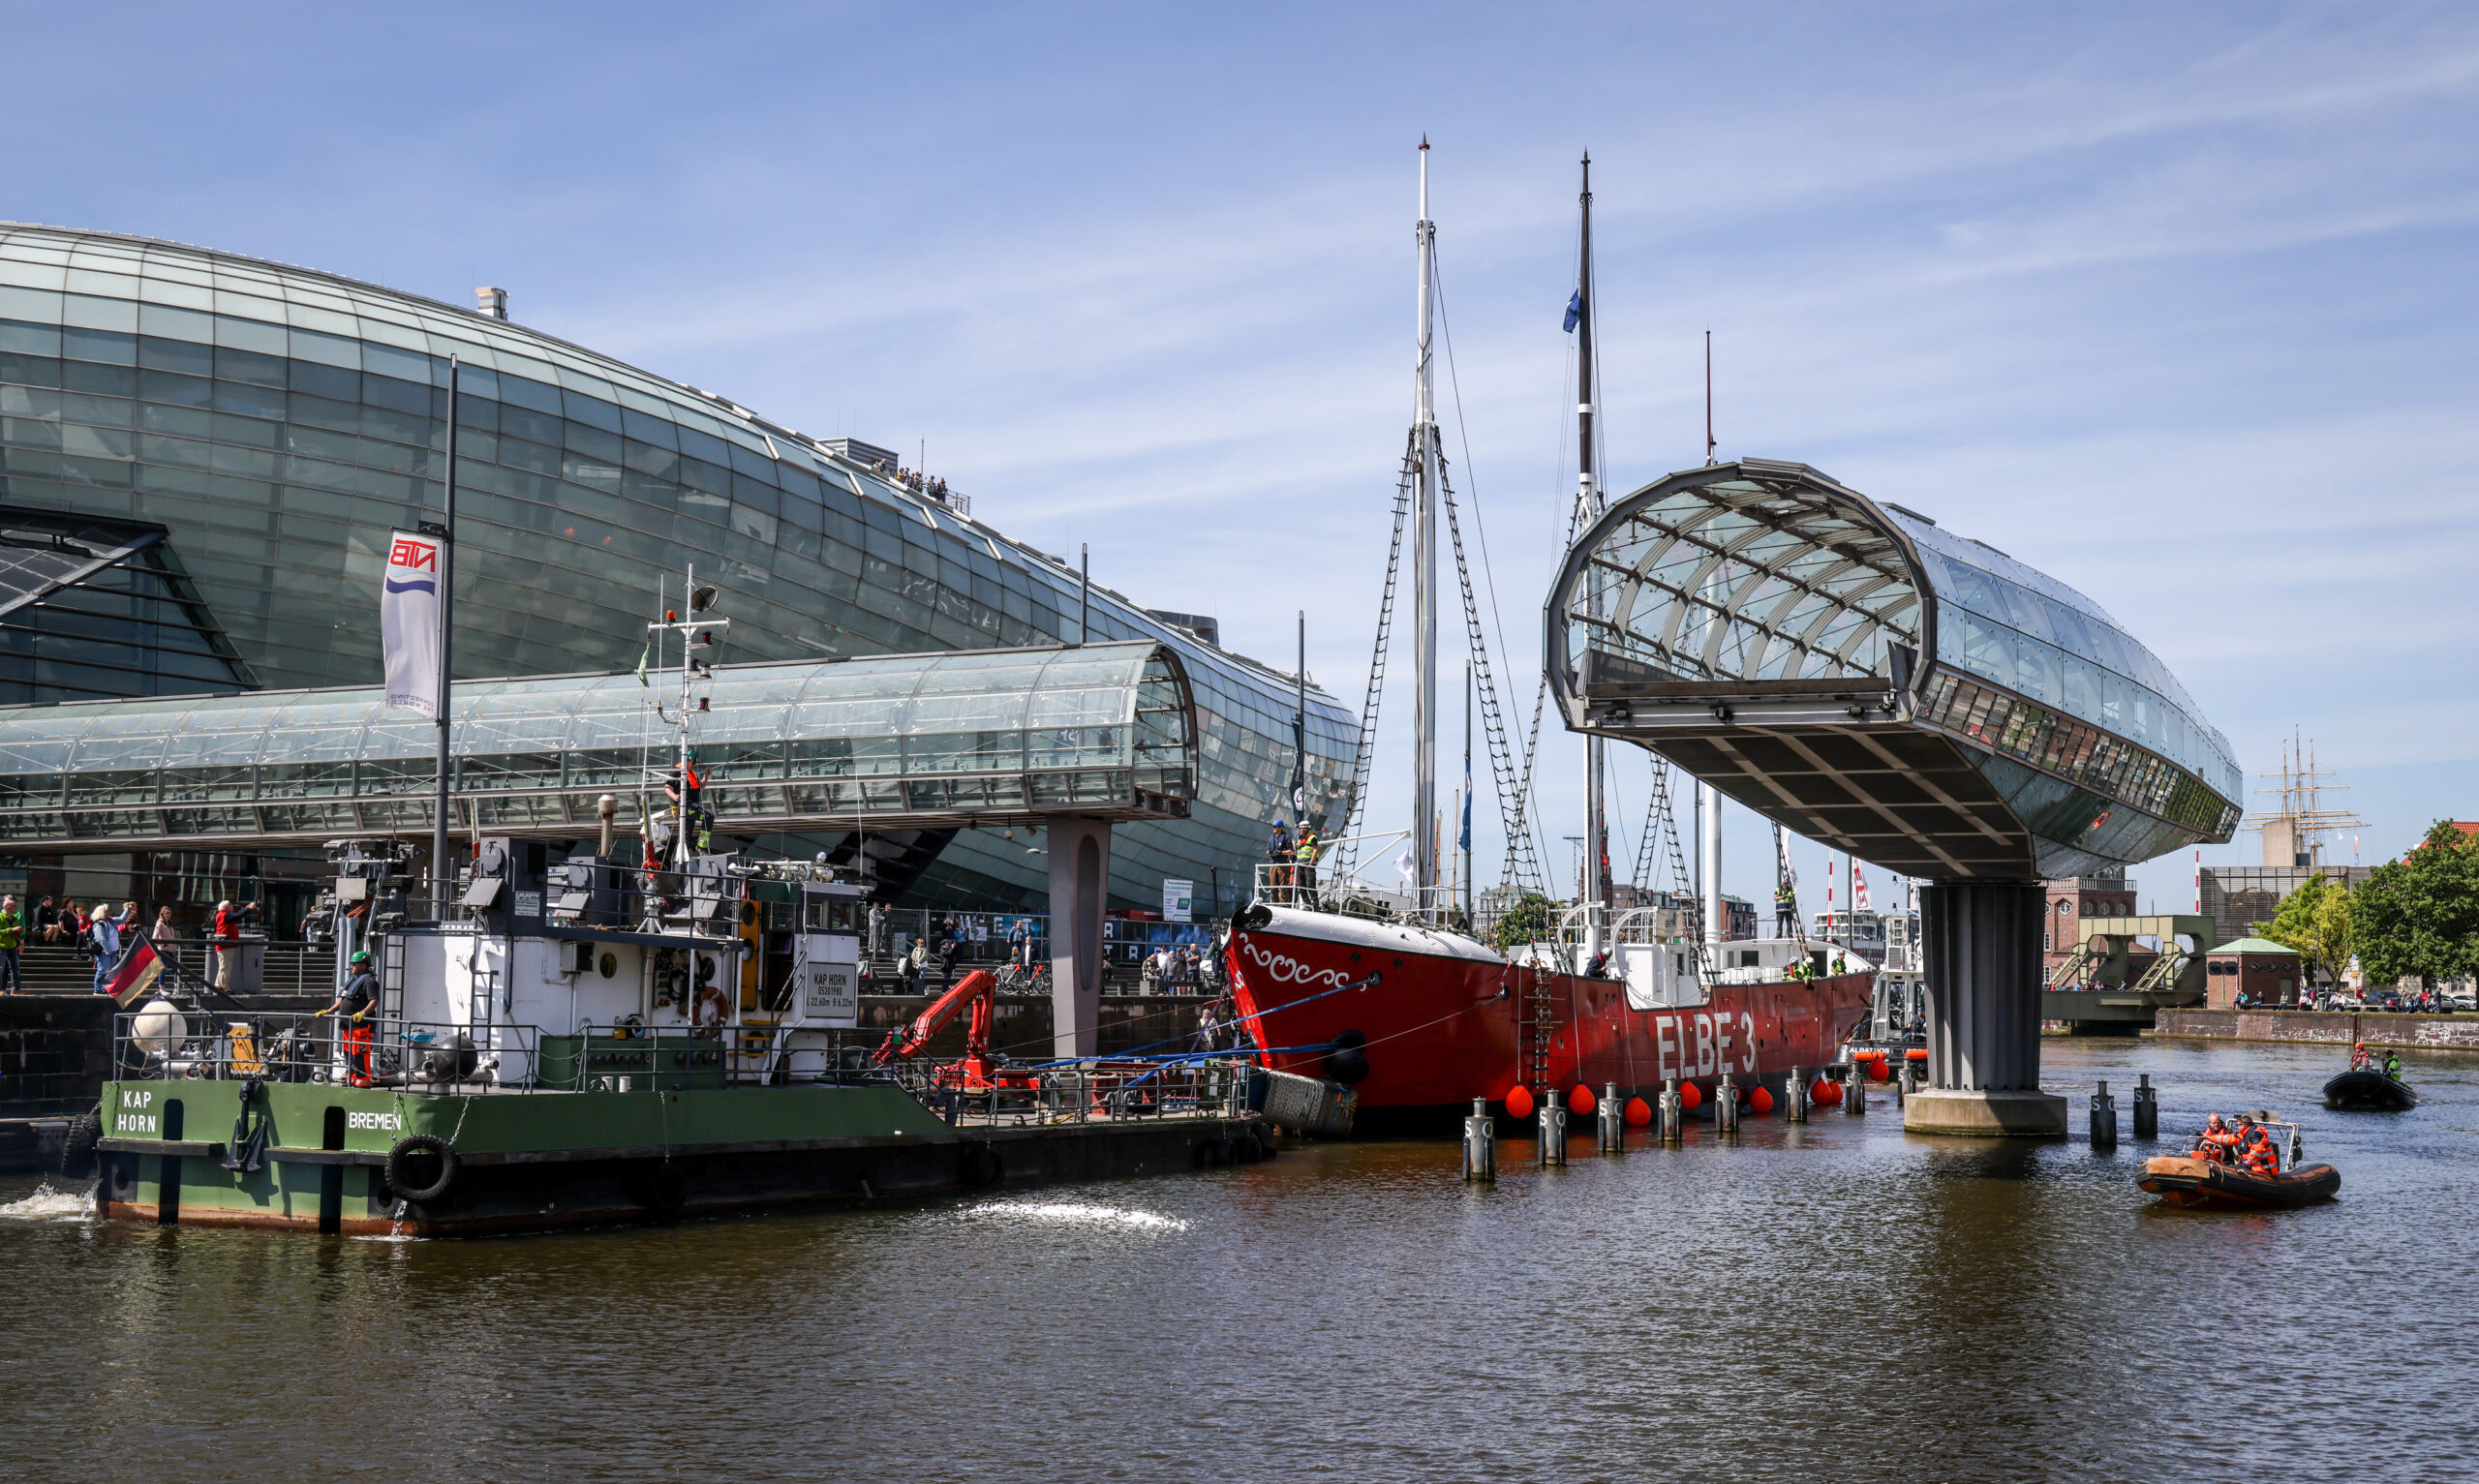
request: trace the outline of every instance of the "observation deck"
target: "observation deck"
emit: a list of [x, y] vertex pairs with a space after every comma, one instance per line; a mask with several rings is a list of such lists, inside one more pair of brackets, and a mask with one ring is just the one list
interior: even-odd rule
[[1750, 459], [1675, 473], [1616, 501], [1571, 548], [1546, 606], [1546, 670], [1572, 730], [1640, 743], [1785, 828], [1894, 872], [1940, 881], [2028, 881], [2091, 873], [2230, 836], [2241, 815], [2242, 779], [2231, 749], [2166, 667], [2090, 598], [1997, 550], [1899, 506], [1880, 503], [1801, 464]]

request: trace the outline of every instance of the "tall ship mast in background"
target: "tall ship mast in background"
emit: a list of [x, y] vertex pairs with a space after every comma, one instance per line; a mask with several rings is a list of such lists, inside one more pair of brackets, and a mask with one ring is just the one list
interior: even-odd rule
[[[1442, 510], [1455, 545], [1483, 714], [1490, 714], [1492, 687], [1435, 417], [1432, 349], [1436, 307], [1435, 228], [1429, 213], [1428, 142], [1421, 146], [1414, 410], [1398, 501], [1395, 553], [1404, 524], [1412, 527], [1416, 698], [1409, 880], [1398, 893], [1282, 862], [1260, 867], [1253, 901], [1236, 918], [1226, 952], [1240, 1028], [1267, 1066], [1355, 1087], [1362, 1129], [1448, 1127], [1481, 1098], [1517, 1117], [1551, 1096], [1580, 1114], [1613, 1088], [1621, 1098], [1653, 1097], [1668, 1079], [1685, 1083], [1691, 1107], [1723, 1081], [1778, 1091], [1792, 1069], [1825, 1065], [1868, 1008], [1875, 965], [1844, 960], [1800, 937], [1717, 942], [1677, 933], [1659, 908], [1609, 916], [1600, 744], [1587, 753], [1589, 832], [1579, 908], [1567, 921], [1501, 948], [1481, 941], [1439, 888], [1434, 781], [1437, 524]], [[1578, 342], [1582, 458], [1575, 514], [1579, 525], [1600, 512], [1589, 334]], [[1366, 776], [1383, 675], [1394, 575], [1391, 560], [1355, 777]], [[1589, 318], [1592, 264], [1587, 227], [1572, 312]], [[1517, 774], [1492, 759], [1504, 792]], [[1356, 839], [1347, 835], [1335, 860], [1348, 861]], [[1718, 882], [1707, 876], [1708, 904], [1718, 901]]]

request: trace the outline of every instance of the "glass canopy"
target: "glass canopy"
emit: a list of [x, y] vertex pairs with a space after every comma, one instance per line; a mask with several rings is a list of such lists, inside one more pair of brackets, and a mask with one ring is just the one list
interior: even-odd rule
[[[1123, 819], [1183, 817], [1194, 795], [1197, 726], [1188, 676], [1168, 645], [1136, 643], [719, 667], [691, 734], [719, 822], [741, 831], [1005, 823], [1056, 812]], [[188, 842], [220, 837], [265, 839], [428, 828], [438, 730], [418, 715], [387, 710], [375, 687], [0, 709], [0, 839]], [[658, 710], [677, 689], [623, 673], [459, 682], [450, 742], [461, 832], [595, 827], [597, 796], [615, 793], [630, 825], [658, 806], [675, 735]]]
[[[1851, 738], [1896, 721], [1960, 741], [2005, 820], [1919, 785], [1926, 755], [1894, 763], [1882, 742], [1835, 767], [1812, 746], [1791, 749], [1747, 801], [1802, 832], [1882, 846], [1913, 875], [1963, 876], [2029, 871], [2033, 863], [1997, 835], [2022, 840], [2045, 873], [2147, 858], [2194, 839], [2225, 839], [2239, 815], [2240, 774], [2230, 746], [2161, 662], [2088, 597], [1998, 551], [1910, 511], [1873, 501], [1802, 465], [1751, 460], [1675, 474], [1617, 502], [1573, 547], [1548, 607], [1548, 666], [1575, 727], [1627, 734], [1703, 774], [1708, 768], [1754, 779], [1747, 749], [1726, 743], [1730, 731]], [[1794, 807], [1783, 776], [1814, 772], [1821, 794]], [[1930, 848], [1941, 830], [1953, 849]]]

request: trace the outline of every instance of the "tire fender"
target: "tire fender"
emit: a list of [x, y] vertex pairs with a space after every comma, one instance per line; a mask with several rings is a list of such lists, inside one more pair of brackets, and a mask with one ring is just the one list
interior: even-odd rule
[[[383, 1169], [384, 1182], [400, 1198], [417, 1204], [434, 1203], [445, 1197], [456, 1185], [462, 1162], [447, 1141], [432, 1135], [416, 1134], [399, 1139], [389, 1150]], [[438, 1159], [440, 1167], [437, 1177], [427, 1185], [415, 1186], [406, 1171], [408, 1158], [429, 1153]]]
[[99, 1173], [96, 1146], [103, 1135], [102, 1106], [100, 1103], [74, 1119], [66, 1132], [60, 1157], [60, 1172], [66, 1179], [82, 1180]]

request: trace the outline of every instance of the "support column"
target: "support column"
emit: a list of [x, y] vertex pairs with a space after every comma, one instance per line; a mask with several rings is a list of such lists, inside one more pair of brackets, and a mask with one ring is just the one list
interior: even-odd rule
[[1111, 825], [1106, 821], [1076, 818], [1053, 818], [1047, 821], [1054, 1016], [1054, 1056], [1061, 1059], [1098, 1055], [1098, 1024], [1104, 951], [1103, 924], [1110, 876]]
[[2039, 883], [1964, 882], [1935, 882], [1922, 888], [1922, 954], [1929, 1034], [1929, 1086], [1905, 1100], [1905, 1127], [1914, 1132], [1995, 1136], [2063, 1136], [2067, 1133], [2066, 1100], [2043, 1093], [2038, 1087], [2041, 970], [2040, 929], [2046, 896]]

